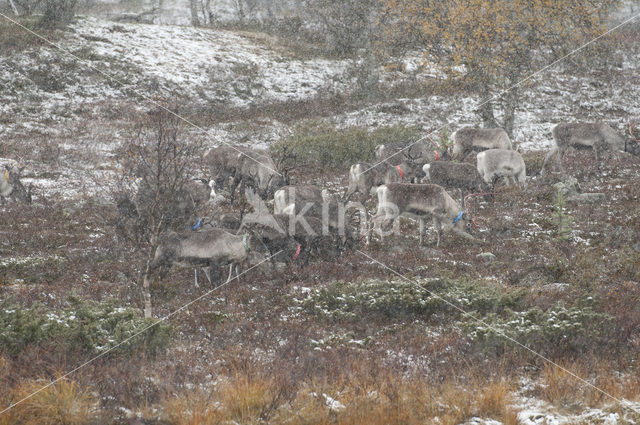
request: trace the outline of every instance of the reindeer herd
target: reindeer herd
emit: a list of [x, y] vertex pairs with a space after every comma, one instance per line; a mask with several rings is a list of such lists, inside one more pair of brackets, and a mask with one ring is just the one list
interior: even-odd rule
[[[436, 247], [440, 245], [442, 233], [451, 232], [472, 243], [483, 243], [470, 234], [470, 219], [464, 209], [464, 200], [469, 194], [491, 192], [498, 179], [525, 189], [527, 183], [525, 162], [503, 129], [483, 129], [467, 127], [454, 132], [451, 152], [423, 141], [404, 146], [377, 146], [374, 163], [363, 162], [352, 165], [348, 174], [348, 185], [345, 194], [333, 196], [320, 187], [312, 185], [286, 185], [273, 160], [266, 152], [227, 146], [212, 148], [204, 156], [217, 190], [228, 189], [232, 200], [237, 187], [253, 208], [252, 212], [241, 217], [232, 213], [223, 214], [195, 232], [173, 233], [163, 240], [154, 259], [151, 270], [178, 264], [207, 267], [229, 265], [232, 270], [242, 263], [253, 266], [269, 259], [273, 268], [279, 263], [298, 262], [305, 264], [314, 256], [337, 257], [345, 250], [354, 248], [362, 239], [369, 243], [372, 232], [378, 234], [382, 241], [387, 234], [398, 231], [398, 217], [407, 216], [419, 221], [419, 245], [424, 244], [425, 220], [430, 218], [436, 234]], [[640, 155], [640, 144], [636, 139], [626, 140], [603, 122], [592, 123], [558, 124], [553, 131], [555, 145], [545, 159], [542, 174], [562, 171], [562, 155], [570, 148], [590, 148], [594, 150], [597, 164], [603, 152], [624, 151]], [[377, 199], [375, 213], [371, 215], [366, 203]], [[265, 204], [264, 199], [274, 200], [272, 210]], [[460, 202], [456, 201], [450, 193], [460, 192]]]
[[[352, 164], [348, 174], [348, 186], [343, 195], [333, 195], [315, 185], [287, 185], [268, 153], [243, 147], [224, 146], [211, 148], [203, 157], [211, 176], [211, 181], [197, 179], [186, 188], [184, 196], [174, 200], [179, 221], [189, 226], [178, 232], [171, 231], [161, 237], [144, 279], [157, 272], [164, 273], [173, 265], [202, 268], [211, 284], [211, 271], [229, 265], [228, 282], [240, 266], [255, 266], [264, 262], [274, 268], [283, 263], [297, 262], [303, 264], [318, 256], [335, 258], [364, 240], [368, 243], [373, 232], [382, 239], [391, 231], [398, 232], [398, 217], [405, 216], [419, 220], [419, 244], [424, 244], [425, 220], [430, 218], [436, 234], [436, 247], [440, 245], [442, 232], [451, 232], [473, 243], [483, 243], [470, 234], [470, 221], [463, 201], [469, 194], [490, 192], [499, 179], [525, 189], [527, 183], [525, 162], [504, 130], [465, 127], [454, 133], [451, 152], [423, 140], [404, 146], [379, 145], [375, 151], [375, 162]], [[545, 158], [542, 173], [564, 172], [561, 158], [568, 149], [593, 148], [597, 165], [604, 153], [615, 154], [620, 150], [640, 156], [640, 144], [630, 127], [627, 141], [604, 122], [557, 124], [552, 132], [555, 145]], [[233, 206], [237, 190], [254, 210], [246, 214], [226, 213], [204, 219], [197, 216], [197, 207], [210, 200], [211, 194], [227, 189]], [[23, 167], [6, 167], [0, 178], [0, 198], [31, 200], [31, 186], [26, 190], [19, 179]], [[134, 200], [120, 200], [118, 206], [122, 217], [136, 217], [138, 207], [149, 194], [141, 187]], [[375, 213], [371, 216], [366, 204], [377, 199]], [[450, 194], [460, 192], [460, 203]], [[273, 200], [273, 209], [263, 200]]]

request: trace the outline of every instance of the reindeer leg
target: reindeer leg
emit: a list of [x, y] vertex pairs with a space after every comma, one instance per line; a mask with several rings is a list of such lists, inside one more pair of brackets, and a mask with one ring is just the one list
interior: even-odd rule
[[423, 244], [423, 236], [425, 232], [425, 222], [423, 217], [420, 217], [419, 222], [419, 246], [422, 246]]
[[198, 277], [198, 267], [194, 268], [194, 284], [195, 288], [199, 288]]
[[213, 284], [211, 278], [211, 269], [209, 265], [208, 267], [204, 267], [203, 270], [209, 282], [210, 287], [213, 287]]
[[230, 268], [228, 278], [226, 282], [224, 283], [227, 283], [231, 281], [231, 279], [233, 268], [233, 262], [230, 266]]
[[361, 216], [364, 222], [364, 226], [361, 225], [361, 228], [365, 230], [365, 240], [367, 245], [371, 244], [370, 243], [370, 236], [372, 231], [370, 231], [369, 227], [369, 223], [370, 219], [367, 210], [363, 203], [363, 210], [361, 214]]
[[436, 247], [439, 247], [440, 243], [441, 224], [438, 218], [434, 216], [433, 217], [432, 221], [433, 221], [434, 230], [436, 231], [437, 239]]

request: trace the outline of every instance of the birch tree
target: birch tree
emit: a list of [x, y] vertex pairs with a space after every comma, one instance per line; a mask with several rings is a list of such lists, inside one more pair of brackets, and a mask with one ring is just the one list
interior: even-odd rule
[[121, 166], [124, 180], [130, 184], [123, 186], [124, 195], [135, 200], [135, 207], [144, 233], [138, 242], [146, 254], [146, 263], [143, 278], [143, 292], [145, 317], [151, 317], [151, 299], [149, 289], [149, 267], [157, 249], [160, 237], [164, 232], [175, 229], [184, 224], [184, 216], [177, 201], [184, 198], [186, 188], [201, 152], [201, 142], [190, 140], [184, 135], [182, 121], [175, 115], [176, 109], [170, 109], [157, 108], [145, 114], [138, 125], [135, 134], [125, 142], [121, 154]]
[[[525, 86], [518, 84], [523, 78], [603, 32], [608, 14], [612, 7], [618, 4], [620, 0], [579, 0], [573, 1], [535, 0], [381, 0], [385, 3], [386, 25], [384, 29], [387, 46], [417, 47], [423, 50], [426, 61], [437, 65], [445, 71], [448, 80], [464, 85], [476, 94], [481, 104], [478, 112], [486, 127], [502, 126], [511, 136], [513, 129], [515, 113]], [[498, 124], [494, 110], [496, 103], [488, 99], [506, 90], [501, 100], [503, 111], [503, 120]]]

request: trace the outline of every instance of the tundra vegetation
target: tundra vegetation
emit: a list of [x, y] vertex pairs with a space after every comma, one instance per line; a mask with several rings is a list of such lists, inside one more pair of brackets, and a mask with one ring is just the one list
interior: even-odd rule
[[[469, 125], [454, 114], [472, 97], [492, 96], [535, 68], [558, 57], [603, 27], [609, 1], [584, 2], [502, 1], [385, 1], [369, 16], [354, 2], [312, 1], [324, 13], [344, 13], [325, 22], [339, 34], [351, 11], [377, 31], [363, 48], [361, 36], [333, 40], [345, 46], [311, 46], [285, 30], [277, 37], [251, 31], [249, 2], [237, 3], [246, 16], [234, 27], [262, 47], [270, 42], [284, 51], [297, 43], [298, 51], [278, 59], [298, 65], [299, 54], [350, 55], [355, 63], [366, 56], [361, 49], [383, 56], [417, 48], [446, 72], [422, 81], [406, 78], [401, 88], [384, 79], [402, 71], [384, 71], [372, 98], [350, 86], [341, 93], [322, 92], [313, 98], [250, 103], [245, 109], [224, 103], [190, 102], [175, 94], [166, 109], [151, 107], [127, 87], [125, 97], [104, 96], [94, 103], [64, 104], [65, 119], [46, 117], [37, 129], [10, 105], [0, 111], [0, 161], [24, 159], [23, 186], [33, 183], [33, 202], [0, 199], [0, 411], [0, 424], [426, 424], [500, 423], [508, 425], [566, 421], [575, 424], [640, 423], [640, 337], [640, 160], [631, 154], [603, 155], [597, 168], [592, 151], [567, 150], [561, 159], [564, 173], [577, 179], [582, 193], [601, 193], [598, 203], [577, 202], [550, 184], [567, 176], [539, 176], [547, 151], [519, 152], [526, 171], [526, 188], [496, 184], [491, 199], [471, 196], [465, 200], [463, 221], [452, 222], [462, 209], [451, 192], [429, 205], [419, 198], [407, 213], [440, 213], [445, 235], [420, 234], [419, 222], [399, 217], [400, 233], [363, 244], [358, 235], [349, 242], [358, 249], [343, 249], [345, 241], [311, 234], [269, 232], [250, 220], [265, 211], [249, 193], [241, 191], [232, 205], [226, 178], [208, 202], [189, 187], [217, 179], [203, 159], [208, 148], [233, 143], [260, 141], [291, 185], [314, 185], [336, 203], [347, 190], [351, 165], [375, 161], [376, 146], [408, 145], [422, 139], [436, 124], [414, 124], [413, 100], [428, 96], [430, 104], [454, 104], [453, 109], [428, 109], [434, 120], [453, 132]], [[271, 266], [252, 270], [219, 288], [202, 281], [195, 288], [192, 269], [175, 267], [146, 281], [162, 242], [179, 235], [203, 235], [193, 220], [206, 217], [201, 226], [226, 228], [245, 255], [280, 252]], [[626, 92], [638, 85], [636, 69], [640, 40], [638, 24], [609, 36], [578, 59], [573, 57], [552, 75], [577, 91]], [[535, 111], [545, 116], [545, 136], [551, 145], [553, 126], [562, 121], [591, 122], [604, 118], [623, 137], [635, 101], [621, 96], [608, 103], [580, 104], [564, 86], [553, 105]], [[531, 114], [515, 114], [526, 93], [546, 96], [556, 88], [539, 81], [480, 108], [481, 120], [518, 128]], [[0, 61], [8, 69], [47, 46], [0, 24]], [[610, 74], [611, 64], [589, 59], [593, 53], [624, 55], [623, 65]], [[112, 24], [112, 33], [136, 36], [149, 25]], [[17, 82], [0, 88], [1, 100], [26, 89]], [[469, 173], [456, 182], [467, 189], [478, 184], [472, 166]], [[171, 113], [181, 114], [211, 132], [204, 136]], [[135, 82], [137, 73], [114, 61], [112, 66]], [[41, 78], [56, 96], [47, 75], [56, 71], [46, 63]], [[48, 28], [46, 33], [62, 39], [74, 33]], [[282, 214], [274, 217], [286, 229], [294, 217]], [[150, 97], [159, 94], [155, 82], [146, 82]], [[153, 296], [153, 319], [143, 317], [150, 301]], [[451, 150], [447, 132], [437, 146]], [[362, 201], [374, 213], [376, 196]], [[308, 219], [313, 230], [323, 226], [316, 217]], [[640, 136], [636, 127], [628, 126], [635, 142]], [[216, 23], [199, 15], [200, 26]], [[100, 56], [97, 46], [87, 57]], [[613, 84], [600, 90], [604, 78]], [[44, 95], [26, 93], [23, 100]], [[95, 85], [101, 76], [89, 73]], [[72, 80], [74, 63], [66, 70]]]

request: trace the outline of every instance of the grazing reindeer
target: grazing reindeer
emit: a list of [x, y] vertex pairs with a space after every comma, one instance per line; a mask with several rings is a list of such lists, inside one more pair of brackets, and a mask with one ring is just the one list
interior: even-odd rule
[[251, 186], [255, 187], [259, 194], [264, 197], [269, 197], [274, 195], [274, 191], [285, 184], [284, 177], [277, 171], [275, 163], [269, 154], [264, 151], [251, 150], [244, 153], [240, 158], [240, 181], [246, 181]]
[[315, 206], [321, 205], [325, 201], [329, 201], [329, 196], [326, 190], [322, 190], [318, 187], [313, 185], [305, 185], [295, 186], [285, 186], [277, 190], [274, 194], [274, 214], [295, 214], [305, 207], [308, 202]]
[[425, 174], [424, 183], [436, 184], [451, 189], [459, 189], [461, 193], [463, 206], [464, 208], [464, 197], [469, 193], [476, 191], [480, 192], [489, 190], [489, 185], [484, 182], [478, 171], [476, 166], [466, 163], [461, 163], [445, 161], [437, 161], [423, 165], [423, 170]]
[[489, 149], [501, 149], [512, 150], [512, 144], [506, 132], [501, 128], [491, 128], [487, 129], [483, 128], [465, 127], [458, 130], [452, 135], [453, 141], [453, 149], [452, 153], [454, 158], [461, 160], [465, 158], [470, 152], [480, 152]]
[[424, 142], [417, 142], [407, 146], [397, 145], [378, 145], [375, 150], [375, 157], [377, 161], [383, 161], [389, 165], [397, 164], [401, 162], [408, 163], [419, 167], [428, 162], [432, 162], [447, 157], [447, 151], [439, 152], [434, 148], [432, 144]]
[[[365, 230], [368, 226], [368, 212], [365, 205], [366, 201], [375, 193], [375, 189], [380, 185], [404, 181], [408, 181], [407, 175], [413, 175], [413, 169], [409, 165], [404, 163], [394, 167], [385, 163], [382, 163], [372, 167], [370, 163], [358, 163], [351, 166], [349, 176], [349, 184], [343, 198], [346, 203], [357, 192], [357, 199], [361, 213], [361, 229]], [[370, 233], [366, 232], [367, 242], [369, 241]]]
[[[195, 178], [184, 183], [180, 190], [175, 190], [175, 194], [169, 199], [165, 199], [162, 208], [167, 212], [163, 219], [168, 227], [179, 226], [183, 228], [191, 227], [198, 219], [197, 212], [200, 207], [210, 199], [212, 190], [207, 180]], [[135, 207], [136, 214], [131, 213], [129, 203], [123, 197], [122, 202], [123, 209], [119, 208], [121, 218], [132, 217], [137, 216], [137, 226], [143, 233], [147, 231], [148, 226], [147, 219], [150, 211], [159, 202], [156, 198], [159, 194], [159, 189], [150, 187], [150, 185], [143, 182], [136, 193], [132, 202]]]
[[350, 224], [346, 219], [345, 213], [346, 207], [332, 199], [326, 190], [321, 190], [318, 186], [305, 185], [303, 186], [287, 186], [278, 190], [274, 195], [274, 214], [280, 214], [297, 215], [307, 217], [312, 217], [321, 220], [324, 226], [323, 233], [336, 232], [340, 235], [345, 236], [344, 243], [346, 240], [346, 236], [350, 234]]
[[514, 184], [518, 184], [522, 188], [526, 187], [526, 167], [523, 158], [517, 151], [500, 149], [489, 149], [477, 154], [477, 169], [480, 175], [486, 183], [493, 186], [498, 178], [505, 177], [508, 184], [511, 179]]
[[[325, 232], [323, 223], [320, 219], [313, 217], [298, 217], [288, 214], [277, 214], [271, 215], [267, 213], [261, 215], [249, 214], [243, 218], [241, 231], [249, 231], [261, 241], [271, 254], [281, 251], [286, 261], [298, 261], [305, 266], [310, 257], [316, 255], [329, 254], [330, 258], [338, 255], [340, 251], [338, 236], [335, 232]], [[272, 264], [276, 259], [272, 257]]]
[[437, 234], [437, 241], [436, 246], [440, 246], [440, 232], [450, 230], [467, 239], [474, 242], [479, 242], [465, 231], [467, 220], [466, 216], [460, 207], [441, 186], [433, 184], [403, 184], [394, 183], [383, 185], [377, 188], [378, 204], [377, 214], [373, 217], [374, 227], [383, 239], [382, 226], [386, 226], [401, 215], [412, 217], [419, 219], [420, 224], [419, 239], [422, 246], [425, 229], [424, 219], [430, 216], [433, 221], [433, 226]]
[[218, 187], [223, 187], [228, 183], [232, 202], [236, 187], [247, 185], [254, 188], [263, 196], [272, 195], [275, 190], [284, 184], [284, 178], [276, 170], [276, 165], [270, 156], [265, 152], [242, 147], [221, 146], [213, 148], [205, 153], [204, 160], [208, 165]]
[[19, 201], [24, 201], [30, 203], [32, 199], [31, 192], [32, 186], [31, 183], [26, 190], [24, 186], [20, 181], [20, 176], [25, 166], [11, 166], [5, 165], [5, 169], [0, 171], [0, 199], [11, 197]]
[[206, 231], [185, 233], [171, 232], [161, 239], [144, 280], [158, 269], [163, 276], [174, 265], [185, 267], [203, 267], [210, 284], [212, 283], [210, 275], [210, 268], [231, 265], [227, 282], [231, 280], [233, 269], [239, 275], [238, 268], [240, 264], [247, 263], [251, 265], [257, 264], [265, 258], [262, 252], [262, 245], [253, 237], [246, 235], [234, 235], [221, 229], [211, 229]]
[[628, 143], [614, 130], [604, 122], [600, 121], [593, 123], [560, 123], [555, 126], [552, 131], [555, 145], [547, 155], [543, 164], [541, 173], [544, 174], [554, 169], [564, 173], [562, 158], [567, 150], [572, 148], [577, 149], [593, 149], [596, 163], [599, 169], [599, 161], [601, 153], [605, 151], [613, 152], [622, 151], [626, 151], [636, 155], [640, 154], [635, 146]]
[[[238, 169], [240, 168], [240, 160], [239, 155], [249, 149], [240, 147], [219, 146], [209, 149], [205, 154], [203, 158], [205, 162], [209, 167], [212, 179], [213, 179], [217, 188], [225, 187], [227, 184], [235, 184], [234, 180], [230, 183], [229, 180], [234, 178]], [[232, 186], [234, 191], [236, 186]]]
[[345, 201], [349, 200], [352, 195], [359, 193], [359, 199], [363, 204], [374, 193], [373, 190], [378, 186], [388, 183], [408, 181], [410, 177], [414, 175], [413, 167], [406, 163], [401, 164], [396, 166], [392, 166], [384, 163], [373, 166], [368, 163], [358, 163], [351, 166], [349, 176], [349, 184], [344, 196]]

